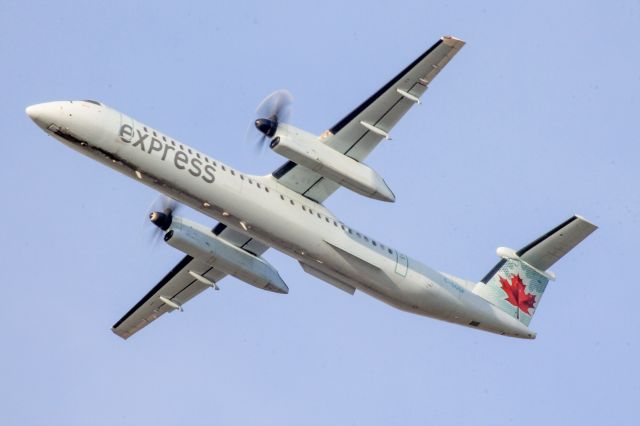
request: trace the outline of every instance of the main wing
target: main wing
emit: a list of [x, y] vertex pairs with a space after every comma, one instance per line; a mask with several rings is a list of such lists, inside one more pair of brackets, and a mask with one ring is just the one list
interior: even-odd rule
[[[364, 160], [383, 138], [388, 138], [391, 130], [413, 104], [418, 102], [430, 83], [440, 71], [463, 46], [463, 41], [450, 36], [444, 36], [436, 43], [390, 81], [321, 136], [321, 142], [358, 161]], [[289, 161], [271, 174], [285, 186], [317, 202], [321, 203], [339, 188], [339, 184], [325, 178], [305, 167]]]
[[[200, 260], [187, 255], [176, 266], [112, 327], [112, 331], [119, 336], [126, 339], [165, 313], [175, 310], [177, 306], [181, 306], [211, 286], [200, 281], [193, 274], [201, 276], [214, 283], [220, 282], [227, 274], [209, 266]], [[237, 246], [258, 256], [262, 255], [269, 247], [256, 240], [230, 228], [220, 222], [212, 231], [213, 233]]]

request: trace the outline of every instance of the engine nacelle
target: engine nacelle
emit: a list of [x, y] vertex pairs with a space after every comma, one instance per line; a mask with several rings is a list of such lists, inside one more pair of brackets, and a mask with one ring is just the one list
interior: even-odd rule
[[316, 136], [291, 126], [280, 123], [270, 145], [272, 150], [296, 163], [304, 166], [326, 178], [362, 195], [379, 200], [391, 202], [395, 202], [395, 196], [381, 176], [368, 166], [353, 159], [320, 142]]
[[171, 246], [189, 255], [202, 261], [212, 267], [261, 289], [284, 294], [288, 294], [288, 288], [273, 266], [260, 257], [251, 254], [216, 236], [208, 229], [194, 222], [189, 221], [183, 218], [173, 217], [172, 223], [165, 235], [164, 239]]

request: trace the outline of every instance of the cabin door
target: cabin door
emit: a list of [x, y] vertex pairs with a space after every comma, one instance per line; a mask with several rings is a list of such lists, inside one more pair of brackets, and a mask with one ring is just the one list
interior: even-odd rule
[[408, 269], [408, 259], [406, 255], [398, 252], [396, 250], [396, 265], [395, 272], [400, 275], [404, 277], [406, 277]]

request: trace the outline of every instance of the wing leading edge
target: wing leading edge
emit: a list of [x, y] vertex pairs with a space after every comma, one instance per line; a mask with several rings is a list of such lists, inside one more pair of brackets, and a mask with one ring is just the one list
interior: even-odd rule
[[[217, 283], [224, 278], [226, 274], [209, 266], [200, 260], [187, 255], [155, 286], [117, 322], [112, 327], [113, 332], [125, 340], [164, 314], [172, 311], [181, 306], [211, 286], [196, 278], [197, 274], [213, 283]], [[268, 246], [220, 223], [212, 231], [213, 233], [237, 246], [258, 256], [262, 255], [268, 248]]]
[[[413, 105], [418, 102], [430, 83], [440, 71], [465, 44], [462, 40], [449, 36], [443, 37], [380, 89], [332, 127], [320, 137], [321, 142], [358, 161], [364, 160], [383, 138], [390, 138], [390, 132], [395, 125]], [[285, 186], [317, 202], [321, 203], [339, 188], [339, 184], [325, 178], [305, 167], [289, 161], [271, 174]]]
[[112, 327], [112, 331], [119, 336], [126, 339], [162, 315], [175, 309], [175, 307], [165, 303], [164, 299], [179, 306], [185, 303], [209, 287], [196, 279], [188, 271], [194, 272], [215, 283], [222, 279], [226, 275], [189, 256], [185, 256], [176, 266]]

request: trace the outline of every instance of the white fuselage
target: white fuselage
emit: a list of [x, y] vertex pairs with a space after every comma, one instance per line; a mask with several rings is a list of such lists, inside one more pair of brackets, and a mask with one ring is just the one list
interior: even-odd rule
[[35, 105], [26, 110], [39, 126], [64, 144], [189, 206], [298, 260], [304, 268], [344, 289], [355, 288], [397, 308], [414, 313], [514, 337], [534, 338], [535, 334], [520, 322], [473, 293], [474, 283], [440, 273], [357, 231], [339, 221], [327, 208], [285, 187], [270, 175], [262, 177], [244, 174], [129, 117], [101, 104], [84, 101], [66, 101]]

